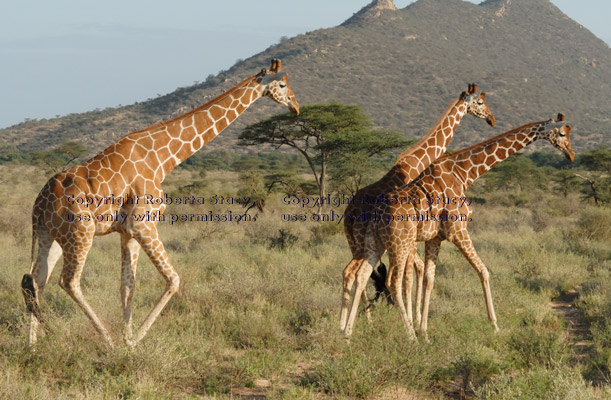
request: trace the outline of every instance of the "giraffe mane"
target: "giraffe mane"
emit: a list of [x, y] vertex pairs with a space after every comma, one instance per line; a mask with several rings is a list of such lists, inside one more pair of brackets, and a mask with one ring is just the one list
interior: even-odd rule
[[450, 158], [454, 158], [471, 151], [477, 148], [485, 146], [507, 136], [538, 124], [549, 122], [550, 120], [544, 121], [532, 122], [521, 126], [495, 136], [488, 139], [479, 143], [475, 144], [463, 149], [458, 150], [443, 156], [438, 159], [439, 162], [446, 159]]
[[171, 119], [167, 121], [161, 121], [153, 124], [140, 130], [134, 131], [128, 134], [129, 135], [140, 133], [152, 130], [159, 127], [164, 126], [178, 120], [184, 119], [186, 117], [190, 116], [230, 95], [236, 91], [240, 88], [246, 83], [253, 80], [260, 75], [260, 73], [249, 77], [245, 79], [226, 92], [219, 95], [204, 104], [193, 109], [183, 114]]
[[429, 131], [415, 144], [411, 146], [403, 152], [398, 156], [397, 160], [400, 160], [411, 154], [414, 150], [414, 149], [422, 147], [427, 140], [429, 135], [440, 125], [442, 120], [446, 118], [450, 112], [456, 105], [459, 101], [463, 99], [463, 95], [467, 92], [463, 92], [460, 96], [455, 99], [446, 109], [437, 121]]

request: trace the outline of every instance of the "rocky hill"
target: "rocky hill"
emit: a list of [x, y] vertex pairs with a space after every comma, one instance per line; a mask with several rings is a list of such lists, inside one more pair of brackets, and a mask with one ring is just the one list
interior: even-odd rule
[[[240, 80], [267, 66], [272, 58], [282, 58], [284, 68], [290, 75], [291, 85], [302, 105], [333, 100], [362, 106], [378, 127], [404, 132], [410, 139], [426, 132], [453, 98], [474, 81], [488, 95], [487, 99], [496, 115], [497, 128], [492, 129], [472, 118], [465, 118], [451, 147], [460, 148], [529, 121], [549, 118], [562, 111], [574, 127], [572, 138], [575, 150], [582, 151], [610, 142], [608, 134], [611, 115], [611, 50], [604, 42], [565, 15], [548, 0], [488, 0], [478, 5], [460, 0], [420, 0], [403, 9], [397, 9], [391, 0], [375, 0], [337, 27], [318, 30], [283, 41], [237, 64], [200, 84], [183, 88], [155, 99], [127, 106], [95, 111], [52, 119], [26, 122], [0, 131], [0, 144], [15, 145], [23, 151], [52, 147], [68, 139], [81, 141], [95, 153], [126, 133], [183, 113], [227, 89]], [[233, 146], [237, 135], [244, 126], [285, 110], [271, 101], [263, 100], [258, 102], [206, 149]]]

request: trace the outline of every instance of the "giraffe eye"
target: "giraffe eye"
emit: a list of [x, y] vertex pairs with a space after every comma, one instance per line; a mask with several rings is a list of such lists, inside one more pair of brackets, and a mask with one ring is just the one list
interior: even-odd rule
[[285, 88], [286, 86], [286, 84], [284, 83], [280, 83], [279, 86], [281, 88]]
[[559, 131], [558, 135], [561, 137], [564, 137], [565, 135], [566, 134], [562, 131]]
[[484, 103], [483, 100], [478, 100], [477, 104], [478, 102], [478, 105], [482, 105]]

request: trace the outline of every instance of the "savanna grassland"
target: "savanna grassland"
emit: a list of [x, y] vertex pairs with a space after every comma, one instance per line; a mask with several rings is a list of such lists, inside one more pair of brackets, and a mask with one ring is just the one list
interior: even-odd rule
[[[467, 193], [477, 199], [470, 230], [477, 250], [491, 272], [492, 291], [501, 330], [495, 335], [487, 319], [479, 278], [458, 251], [446, 242], [441, 249], [429, 321], [430, 343], [409, 341], [395, 308], [379, 301], [372, 310], [372, 324], [360, 315], [351, 342], [346, 342], [338, 327], [342, 269], [351, 257], [341, 226], [332, 222], [282, 222], [282, 214], [303, 212], [294, 206], [283, 204], [281, 191], [268, 197], [263, 214], [250, 210], [256, 222], [160, 222], [160, 232], [171, 260], [181, 276], [181, 287], [145, 338], [134, 350], [121, 345], [109, 351], [84, 315], [57, 284], [61, 260], [44, 292], [43, 311], [48, 325], [34, 352], [25, 349], [27, 327], [19, 280], [29, 267], [31, 234], [30, 219], [32, 202], [46, 178], [37, 167], [9, 163], [0, 166], [0, 377], [0, 399], [173, 399], [190, 398], [311, 399], [315, 398], [414, 399], [470, 398], [487, 399], [610, 399], [611, 338], [611, 209], [585, 200], [572, 190], [565, 195], [543, 188], [490, 189], [482, 178]], [[123, 335], [119, 290], [120, 250], [118, 235], [96, 238], [82, 277], [83, 291], [118, 343]], [[188, 193], [209, 198], [212, 194], [237, 196], [239, 173], [213, 170], [204, 177], [194, 170], [178, 169], [163, 186], [171, 196]], [[164, 289], [163, 280], [143, 253], [140, 258], [134, 304], [136, 326], [145, 316]], [[551, 301], [579, 285], [581, 294], [575, 304], [589, 328], [586, 346], [574, 346], [567, 321], [552, 309]], [[185, 214], [211, 210], [219, 213], [244, 211], [240, 205], [169, 206], [165, 213]]]

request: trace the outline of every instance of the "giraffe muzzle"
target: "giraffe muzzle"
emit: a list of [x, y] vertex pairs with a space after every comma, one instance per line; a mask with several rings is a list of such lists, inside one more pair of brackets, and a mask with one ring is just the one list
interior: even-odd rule
[[299, 105], [297, 101], [296, 100], [292, 100], [294, 101], [289, 102], [288, 107], [291, 112], [297, 115], [301, 114], [300, 113]]
[[492, 127], [496, 126], [495, 125], [495, 119], [493, 115], [490, 115], [486, 120], [487, 123]]

